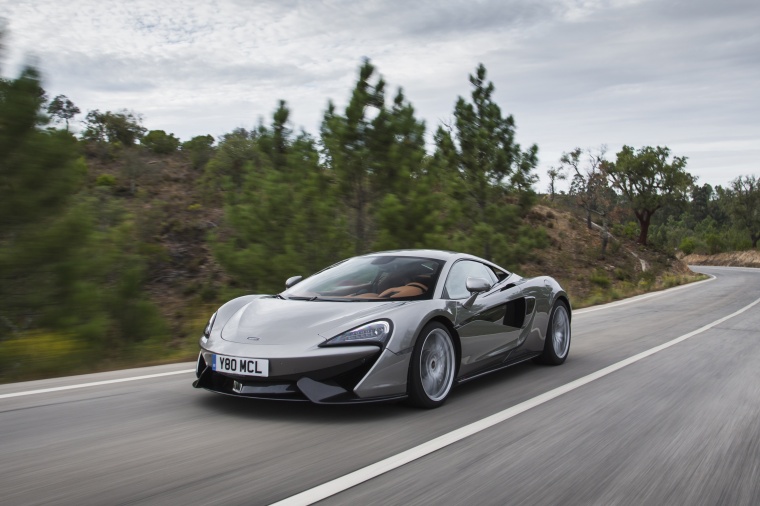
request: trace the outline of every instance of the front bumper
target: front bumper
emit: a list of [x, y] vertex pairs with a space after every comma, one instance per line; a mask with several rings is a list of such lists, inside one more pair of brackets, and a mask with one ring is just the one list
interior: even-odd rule
[[333, 360], [311, 360], [311, 368], [301, 359], [292, 358], [288, 361], [270, 362], [271, 375], [265, 378], [237, 375], [213, 371], [210, 365], [212, 353], [203, 349], [199, 355], [196, 370], [197, 379], [192, 386], [227, 395], [257, 399], [296, 401], [309, 401], [320, 404], [342, 404], [391, 401], [405, 398], [405, 379], [396, 385], [387, 386], [387, 382], [379, 388], [367, 388], [367, 378], [371, 371], [379, 366], [382, 372], [389, 369], [382, 364], [390, 363], [391, 368], [398, 369], [400, 364], [396, 356], [387, 350], [382, 352], [377, 348], [362, 347], [363, 351], [357, 348], [353, 350], [341, 349], [342, 360], [338, 363]]

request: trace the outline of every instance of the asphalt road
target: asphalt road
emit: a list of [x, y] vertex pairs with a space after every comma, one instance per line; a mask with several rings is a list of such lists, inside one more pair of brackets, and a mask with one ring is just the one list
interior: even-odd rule
[[[571, 356], [561, 368], [524, 364], [459, 387], [442, 408], [425, 412], [401, 405], [337, 406], [261, 402], [229, 398], [190, 388], [192, 363], [0, 386], [0, 505], [50, 504], [268, 504], [297, 494], [419, 445], [713, 323], [760, 299], [760, 269], [695, 268], [716, 276], [716, 280], [574, 314]], [[478, 433], [325, 499], [321, 504], [633, 504], [760, 505], [760, 303], [692, 337], [548, 401]], [[175, 375], [12, 397], [7, 394], [177, 371]]]

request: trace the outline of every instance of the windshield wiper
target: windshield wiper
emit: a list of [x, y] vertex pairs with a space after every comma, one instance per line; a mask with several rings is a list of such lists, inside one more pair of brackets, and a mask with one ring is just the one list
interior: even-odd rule
[[316, 296], [308, 297], [290, 296], [289, 295], [288, 300], [294, 300], [313, 301], [318, 299], [318, 297]]

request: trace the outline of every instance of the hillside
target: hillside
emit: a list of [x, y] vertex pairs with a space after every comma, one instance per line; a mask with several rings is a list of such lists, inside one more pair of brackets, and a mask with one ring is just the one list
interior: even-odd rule
[[601, 236], [599, 230], [589, 230], [580, 216], [542, 204], [535, 207], [528, 217], [534, 226], [541, 226], [546, 230], [550, 243], [548, 247], [534, 251], [532, 261], [521, 264], [520, 271], [523, 275], [549, 275], [555, 277], [569, 293], [574, 307], [579, 308], [668, 287], [698, 279], [681, 260], [654, 250], [641, 247], [635, 241], [625, 238], [614, 238], [610, 240], [605, 257], [601, 257]]

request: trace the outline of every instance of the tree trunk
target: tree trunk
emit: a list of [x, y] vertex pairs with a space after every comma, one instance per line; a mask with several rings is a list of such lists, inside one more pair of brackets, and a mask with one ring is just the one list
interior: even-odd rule
[[587, 213], [586, 222], [587, 220], [587, 227], [590, 231], [592, 228], [591, 211], [587, 209], [586, 211]]
[[601, 257], [603, 260], [606, 256], [606, 250], [608, 245], [609, 239], [609, 235], [607, 225], [607, 220], [603, 218], [602, 233], [601, 231], [602, 240]]
[[355, 223], [356, 243], [353, 248], [357, 255], [367, 252], [367, 246], [366, 241], [367, 237], [367, 210], [368, 192], [365, 183], [363, 174], [356, 179], [355, 187], [356, 219]]
[[648, 230], [650, 225], [651, 219], [651, 213], [645, 210], [645, 211], [635, 213], [638, 220], [640, 224], [640, 235], [637, 242], [642, 245], [646, 246], [648, 237]]
[[356, 254], [360, 254], [365, 253], [366, 244], [365, 243], [365, 227], [366, 229], [365, 220], [366, 202], [363, 185], [361, 183], [358, 188], [357, 196], [356, 221], [356, 239], [355, 250]]

